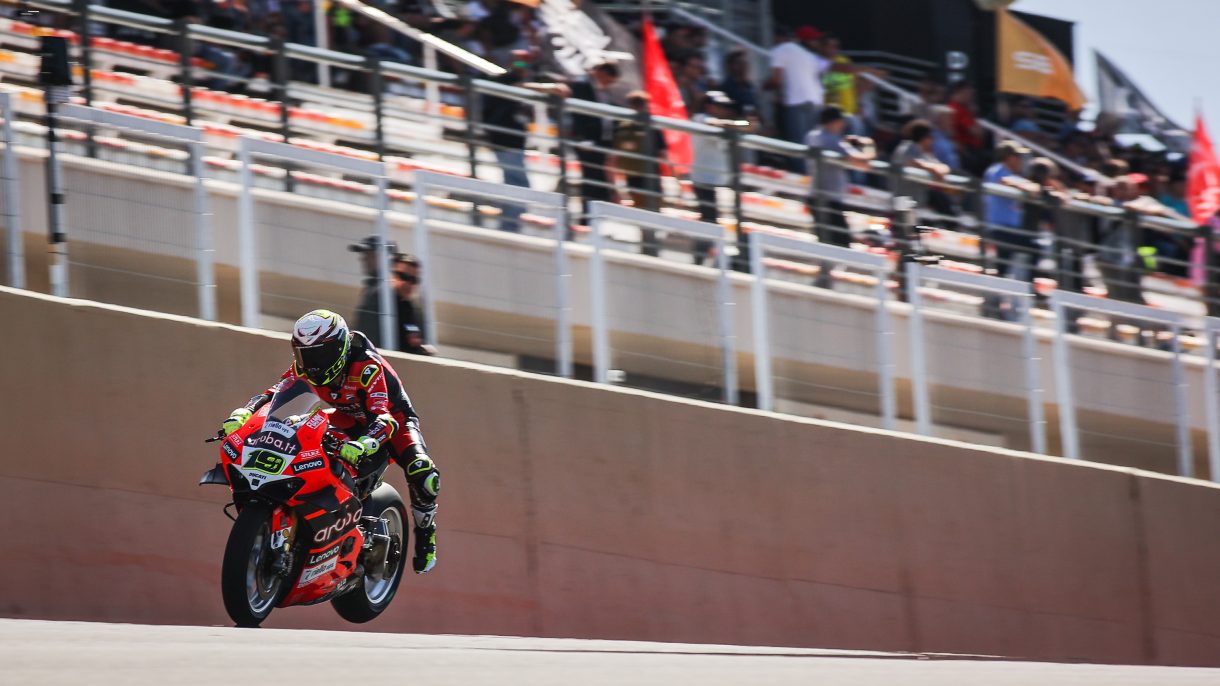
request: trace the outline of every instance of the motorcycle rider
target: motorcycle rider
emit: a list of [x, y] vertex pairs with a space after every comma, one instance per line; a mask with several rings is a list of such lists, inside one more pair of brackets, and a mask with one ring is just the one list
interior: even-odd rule
[[413, 568], [418, 575], [429, 571], [436, 563], [436, 502], [440, 484], [439, 475], [419, 431], [419, 419], [397, 374], [362, 332], [350, 330], [342, 317], [328, 310], [318, 309], [305, 314], [295, 323], [291, 342], [295, 361], [278, 382], [233, 412], [221, 425], [226, 436], [239, 429], [260, 407], [268, 402], [276, 390], [303, 378], [319, 398], [337, 409], [330, 417], [331, 425], [353, 437], [340, 446], [339, 457], [356, 467], [365, 459], [392, 459], [403, 468], [408, 484], [414, 524], [414, 547]]

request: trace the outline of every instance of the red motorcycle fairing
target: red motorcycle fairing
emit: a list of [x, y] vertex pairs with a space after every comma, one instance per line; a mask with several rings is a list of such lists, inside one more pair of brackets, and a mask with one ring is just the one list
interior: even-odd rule
[[[363, 534], [357, 526], [361, 516], [361, 503], [353, 492], [355, 471], [344, 462], [332, 459], [323, 448], [323, 439], [329, 428], [329, 414], [334, 410], [317, 410], [295, 428], [269, 416], [269, 404], [261, 408], [240, 428], [221, 442], [220, 457], [224, 475], [235, 495], [259, 496], [276, 503], [272, 520], [272, 547], [293, 546], [298, 552], [290, 589], [276, 606], [283, 607], [321, 602], [332, 596], [354, 572], [363, 542]], [[292, 480], [285, 489], [275, 485]], [[280, 498], [267, 494], [279, 490]], [[285, 501], [283, 493], [291, 493]]]

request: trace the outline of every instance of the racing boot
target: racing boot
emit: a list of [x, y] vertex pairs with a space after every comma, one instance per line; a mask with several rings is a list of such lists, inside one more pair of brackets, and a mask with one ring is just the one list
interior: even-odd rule
[[422, 508], [412, 506], [412, 513], [415, 521], [414, 532], [414, 556], [412, 562], [414, 571], [418, 574], [426, 573], [435, 566], [437, 557], [435, 514], [438, 506], [434, 503]]

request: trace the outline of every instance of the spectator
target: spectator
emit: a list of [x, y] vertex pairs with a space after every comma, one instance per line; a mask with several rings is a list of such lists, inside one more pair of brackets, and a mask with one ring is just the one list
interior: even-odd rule
[[[658, 158], [663, 157], [667, 148], [662, 130], [647, 127], [640, 121], [618, 121], [614, 136], [614, 147], [617, 152], [614, 166], [625, 175], [631, 201], [634, 207], [651, 211], [660, 210], [661, 192]], [[627, 94], [627, 105], [642, 115], [648, 114], [651, 99], [647, 92], [639, 90]], [[654, 230], [642, 229], [641, 252], [646, 255], [657, 256], [658, 250]]]
[[[933, 181], [940, 181], [951, 172], [950, 168], [939, 160], [933, 152], [933, 126], [925, 120], [918, 119], [907, 123], [904, 127], [902, 133], [904, 139], [895, 150], [891, 158], [891, 163], [899, 167], [920, 169], [930, 175]], [[940, 215], [950, 216], [958, 214], [953, 202], [946, 192], [935, 186], [908, 179], [904, 172], [896, 190], [897, 194], [910, 196], [918, 203], [929, 207]]]
[[416, 310], [414, 300], [418, 293], [422, 267], [418, 259], [410, 255], [398, 255], [393, 264], [392, 280], [396, 298], [399, 342], [399, 349], [406, 353], [433, 356], [437, 354], [437, 350], [426, 342], [426, 323], [421, 312]]
[[[1021, 200], [986, 191], [984, 195], [984, 218], [983, 235], [994, 247], [998, 275], [1025, 280], [1030, 273], [1034, 251], [1034, 237], [1023, 230], [1025, 224]], [[1011, 187], [1026, 192], [1036, 191], [1035, 187], [1022, 174], [1023, 158], [1030, 150], [1012, 141], [1005, 141], [996, 146], [995, 161], [986, 171], [983, 177], [984, 182]]]
[[699, 53], [690, 53], [681, 59], [678, 70], [675, 77], [675, 81], [688, 112], [699, 112], [703, 110], [703, 99], [708, 89], [706, 81], [706, 61]]
[[[702, 221], [718, 225], [717, 188], [729, 184], [731, 173], [728, 142], [722, 135], [692, 135], [693, 161], [690, 177]], [[737, 105], [721, 91], [711, 91], [706, 94], [704, 112], [693, 116], [694, 121], [722, 127], [739, 126], [744, 123], [736, 121]], [[694, 264], [703, 264], [709, 255], [712, 242], [695, 241], [693, 258]]]
[[1045, 135], [1041, 127], [1036, 121], [1033, 102], [1030, 98], [1018, 98], [1012, 103], [1008, 127], [1013, 133], [1033, 139], [1042, 139]]
[[967, 82], [961, 81], [954, 84], [949, 90], [948, 105], [952, 108], [954, 117], [954, 140], [958, 146], [959, 154], [966, 169], [972, 173], [977, 173], [982, 166], [981, 162], [984, 143], [984, 132], [977, 119], [977, 107], [974, 88]]
[[945, 85], [930, 77], [925, 77], [919, 84], [917, 88], [918, 102], [913, 104], [909, 99], [902, 99], [899, 103], [906, 113], [916, 118], [933, 119], [931, 108], [945, 103], [946, 95]]
[[[1139, 246], [1136, 251], [1142, 259], [1144, 268], [1150, 271], [1157, 271], [1183, 279], [1189, 275], [1189, 266], [1191, 239], [1184, 235], [1144, 227], [1139, 233]], [[1125, 207], [1143, 216], [1176, 219], [1185, 219], [1169, 207], [1163, 204], [1149, 193], [1150, 180], [1147, 175], [1140, 173], [1127, 174], [1123, 179], [1132, 189], [1132, 193], [1135, 197], [1125, 202]]]
[[[531, 187], [526, 170], [525, 147], [529, 116], [521, 101], [485, 93], [482, 97], [482, 119], [485, 124], [484, 135], [500, 166], [505, 184], [525, 188]], [[515, 51], [508, 72], [495, 80], [507, 85], [518, 86], [525, 85], [529, 53], [525, 51]], [[519, 218], [525, 209], [520, 205], [513, 203], [501, 203], [500, 230], [515, 232], [520, 230]]]
[[1052, 245], [1056, 231], [1056, 209], [1062, 199], [1066, 198], [1066, 189], [1059, 178], [1059, 169], [1056, 163], [1045, 157], [1035, 157], [1029, 164], [1029, 180], [1032, 185], [1026, 191], [1032, 197], [1026, 202], [1022, 219], [1022, 227], [1025, 235], [1032, 244], [1032, 250], [1030, 256], [1030, 273], [1022, 280], [1031, 280], [1041, 257], [1054, 258]]
[[[822, 75], [831, 64], [816, 51], [824, 34], [812, 26], [802, 26], [795, 32], [795, 40], [781, 43], [770, 51], [772, 71], [768, 84], [780, 90], [783, 139], [798, 143], [804, 140], [807, 133], [814, 128], [818, 109], [822, 106], [824, 99]], [[796, 169], [801, 164], [801, 160], [795, 160]]]
[[[856, 76], [850, 72], [834, 72], [828, 71], [823, 76], [823, 80], [826, 105], [838, 107], [845, 116], [856, 115], [857, 109], [855, 85]], [[838, 38], [833, 36], [827, 36], [822, 43], [822, 56], [833, 64], [851, 64], [851, 59], [840, 53], [840, 42]]]
[[933, 125], [933, 145], [932, 149], [934, 156], [951, 170], [959, 172], [962, 168], [961, 161], [953, 138], [954, 122], [954, 111], [946, 105], [934, 105], [929, 108]]
[[758, 98], [757, 87], [750, 76], [750, 64], [748, 54], [743, 50], [736, 50], [727, 55], [724, 67], [725, 77], [720, 85], [720, 90], [740, 106], [743, 113], [750, 113], [758, 110]]
[[[612, 194], [606, 168], [607, 162], [606, 148], [612, 145], [613, 130], [610, 120], [592, 115], [574, 114], [571, 118], [571, 137], [576, 141], [574, 149], [581, 166], [581, 194], [587, 216], [589, 203], [593, 201], [610, 201]], [[571, 88], [571, 98], [617, 105], [612, 89], [620, 77], [620, 71], [616, 63], [602, 62], [591, 68], [589, 80], [572, 83]]]
[[694, 39], [694, 27], [684, 24], [676, 24], [668, 27], [664, 36], [661, 41], [664, 54], [672, 61], [678, 61], [684, 58], [689, 54], [697, 54], [698, 50]]
[[844, 113], [837, 106], [826, 106], [819, 115], [820, 127], [810, 132], [805, 142], [811, 147], [836, 153], [842, 158], [839, 164], [829, 160], [823, 161], [819, 169], [811, 169], [810, 173], [814, 175], [813, 193], [809, 201], [810, 214], [814, 218], [816, 231], [820, 241], [831, 245], [848, 246], [850, 242], [850, 234], [844, 215], [845, 208], [843, 201], [848, 184], [846, 165], [866, 169], [869, 162], [875, 158], [873, 142], [869, 139], [845, 134], [848, 122]]
[[1187, 218], [1191, 215], [1186, 196], [1186, 178], [1183, 170], [1174, 170], [1169, 176], [1162, 193], [1157, 197], [1158, 201], [1182, 217]]
[[[1128, 222], [1126, 217], [1107, 218], [1099, 220], [1100, 248], [1097, 255], [1097, 265], [1107, 290], [1107, 296], [1113, 299], [1140, 304], [1144, 304], [1140, 279], [1142, 271], [1137, 250], [1138, 238], [1135, 227]], [[1138, 187], [1127, 175], [1117, 179], [1106, 187], [1111, 203], [1125, 207], [1139, 198]]]
[[[349, 245], [348, 250], [359, 254], [362, 273], [364, 277], [361, 291], [354, 319], [356, 329], [365, 332], [378, 345], [384, 345], [385, 338], [381, 335], [380, 309], [380, 282], [377, 263], [379, 239], [375, 234], [364, 238], [361, 242]], [[392, 269], [394, 261], [401, 256], [396, 243], [391, 241], [386, 245]]]
[[412, 61], [410, 55], [403, 49], [395, 44], [393, 35], [389, 28], [381, 24], [373, 24], [370, 28], [370, 33], [374, 39], [367, 49], [366, 54], [380, 60], [393, 62], [408, 63]]

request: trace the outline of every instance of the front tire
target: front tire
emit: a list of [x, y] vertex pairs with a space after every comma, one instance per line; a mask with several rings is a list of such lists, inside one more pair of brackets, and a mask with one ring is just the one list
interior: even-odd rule
[[387, 570], [381, 575], [366, 573], [359, 587], [331, 601], [332, 605], [340, 616], [352, 623], [365, 623], [377, 617], [390, 605], [402, 580], [407, 554], [406, 548], [407, 540], [406, 525], [411, 521], [402, 498], [392, 486], [384, 484], [374, 491], [365, 504], [364, 515], [386, 518], [391, 542], [390, 559]]
[[274, 570], [275, 555], [271, 548], [271, 534], [272, 506], [255, 501], [246, 505], [237, 518], [231, 531], [225, 551], [222, 566], [221, 590], [226, 611], [238, 627], [258, 627], [268, 616], [283, 596], [286, 586], [284, 576]]

